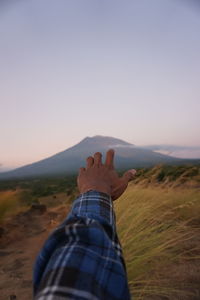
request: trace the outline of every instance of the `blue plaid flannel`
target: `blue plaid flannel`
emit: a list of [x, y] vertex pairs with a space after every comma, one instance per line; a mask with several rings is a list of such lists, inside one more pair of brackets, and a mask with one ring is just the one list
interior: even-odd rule
[[116, 233], [115, 216], [111, 198], [106, 194], [95, 191], [90, 191], [79, 196], [74, 202], [70, 213], [66, 219], [49, 237], [45, 243], [36, 261], [34, 271], [34, 299], [41, 300], [71, 299], [82, 300], [90, 299], [95, 300], [101, 299], [106, 300], [126, 300], [130, 299], [126, 271], [120, 244]]

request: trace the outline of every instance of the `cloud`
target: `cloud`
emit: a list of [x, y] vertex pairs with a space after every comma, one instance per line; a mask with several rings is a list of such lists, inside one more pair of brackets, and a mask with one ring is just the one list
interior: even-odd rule
[[108, 146], [111, 148], [113, 147], [114, 148], [135, 148], [135, 145], [129, 145], [117, 144], [113, 144]]

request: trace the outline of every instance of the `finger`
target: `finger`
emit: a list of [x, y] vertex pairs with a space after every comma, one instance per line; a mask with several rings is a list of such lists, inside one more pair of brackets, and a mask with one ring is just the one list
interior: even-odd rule
[[113, 165], [114, 159], [114, 155], [115, 153], [113, 149], [111, 149], [107, 151], [106, 156], [105, 165], [110, 168], [112, 168], [115, 166]]
[[100, 152], [96, 152], [94, 155], [94, 163], [95, 165], [99, 165], [102, 164], [102, 154]]
[[79, 175], [83, 174], [85, 172], [85, 168], [83, 167], [82, 166], [79, 170]]
[[87, 161], [87, 166], [86, 167], [87, 169], [91, 167], [94, 163], [94, 158], [91, 156], [89, 156], [86, 161]]
[[128, 182], [134, 179], [134, 178], [136, 174], [136, 170], [134, 169], [130, 169], [132, 170], [129, 170], [123, 174], [122, 178], [127, 182]]

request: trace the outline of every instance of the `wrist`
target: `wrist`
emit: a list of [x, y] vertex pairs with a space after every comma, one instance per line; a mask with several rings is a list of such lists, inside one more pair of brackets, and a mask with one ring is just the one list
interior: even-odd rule
[[96, 185], [94, 186], [93, 184], [92, 186], [88, 186], [81, 188], [80, 189], [80, 193], [82, 194], [86, 193], [90, 191], [96, 191], [98, 192], [107, 194], [110, 198], [111, 194], [111, 188], [104, 186], [106, 187]]

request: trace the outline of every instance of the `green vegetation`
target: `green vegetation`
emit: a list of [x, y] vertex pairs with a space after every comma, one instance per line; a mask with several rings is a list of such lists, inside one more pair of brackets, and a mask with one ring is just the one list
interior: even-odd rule
[[163, 184], [169, 186], [173, 186], [173, 187], [177, 186], [186, 185], [187, 187], [191, 186], [192, 187], [200, 187], [200, 166], [198, 165], [171, 166], [165, 165], [159, 165], [152, 168], [147, 168], [139, 169], [137, 173], [137, 177], [135, 181], [136, 184], [140, 184], [149, 185], [147, 184], [154, 185]]
[[36, 197], [46, 196], [55, 194], [56, 193], [65, 192], [69, 194], [70, 194], [73, 189], [75, 188], [76, 184], [76, 176], [62, 176], [60, 177], [45, 177], [28, 179], [8, 180], [4, 180], [0, 181], [0, 191], [11, 190], [21, 189], [22, 190], [30, 190], [31, 194]]

